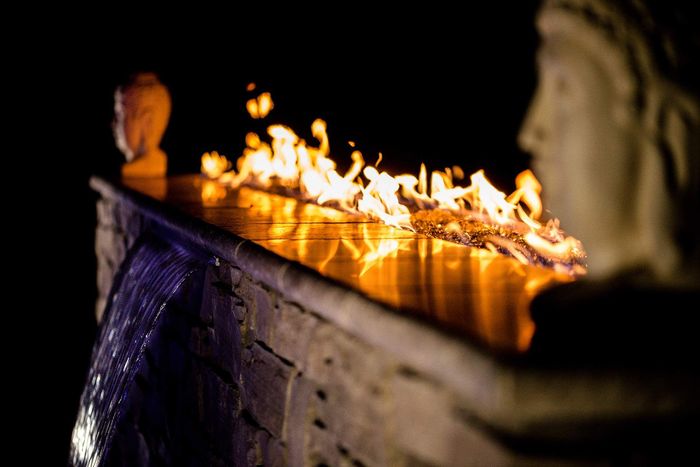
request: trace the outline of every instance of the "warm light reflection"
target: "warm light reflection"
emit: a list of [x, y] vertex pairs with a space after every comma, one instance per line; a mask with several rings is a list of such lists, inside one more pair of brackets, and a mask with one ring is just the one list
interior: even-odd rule
[[[418, 177], [410, 174], [392, 175], [377, 168], [383, 159], [380, 152], [374, 165], [367, 164], [360, 150], [352, 150], [350, 168], [343, 173], [338, 171], [336, 162], [330, 155], [330, 145], [325, 121], [318, 119], [311, 124], [311, 134], [318, 142], [317, 146], [309, 145], [290, 128], [279, 124], [270, 125], [267, 130], [270, 142], [265, 142], [256, 132], [246, 135], [246, 147], [237, 162], [235, 170], [225, 171], [223, 161], [215, 159], [208, 153], [202, 157], [202, 173], [233, 188], [245, 185], [295, 196], [301, 199], [363, 215], [391, 226], [508, 255], [525, 264], [545, 265], [575, 275], [585, 273], [583, 248], [577, 240], [564, 234], [555, 219], [543, 224], [540, 220], [543, 210], [540, 195], [542, 187], [531, 171], [525, 170], [516, 177], [516, 190], [508, 196], [490, 183], [481, 169], [469, 176], [470, 185], [464, 186], [455, 183], [466, 175], [458, 165], [429, 173], [422, 163]], [[247, 102], [247, 110], [253, 118], [263, 118], [273, 106], [270, 93], [263, 93]], [[386, 244], [380, 251], [389, 250]], [[354, 148], [355, 142], [347, 141]]]
[[369, 233], [367, 224], [360, 224], [363, 234], [362, 240], [356, 241], [349, 239], [342, 239], [342, 243], [344, 247], [349, 249], [353, 259], [363, 266], [358, 276], [362, 276], [374, 267], [380, 264], [387, 258], [396, 258], [400, 250], [409, 250], [408, 243], [416, 240], [412, 239], [373, 239]]
[[[532, 267], [495, 253], [471, 248], [433, 238], [411, 239], [302, 239], [292, 241], [281, 239], [259, 241], [264, 247], [283, 256], [318, 270], [323, 274], [359, 290], [372, 298], [395, 307], [429, 314], [441, 321], [469, 332], [491, 348], [509, 352], [524, 352], [529, 346], [535, 327], [529, 312], [530, 302], [539, 291], [552, 284], [570, 280], [570, 276], [559, 274], [549, 269]], [[363, 228], [358, 223], [357, 234], [362, 235]]]
[[209, 180], [205, 180], [202, 186], [201, 197], [203, 205], [207, 206], [210, 205], [214, 205], [225, 198], [227, 193], [226, 187], [214, 181]]

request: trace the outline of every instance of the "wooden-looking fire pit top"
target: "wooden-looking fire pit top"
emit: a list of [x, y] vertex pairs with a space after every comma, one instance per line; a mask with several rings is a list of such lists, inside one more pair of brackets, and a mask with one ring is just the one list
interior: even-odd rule
[[548, 269], [524, 265], [510, 258], [401, 230], [328, 208], [302, 202], [295, 199], [246, 188], [228, 190], [197, 175], [188, 175], [159, 179], [127, 179], [122, 182], [125, 187], [154, 199], [193, 217], [255, 244], [287, 260], [299, 263], [376, 301], [393, 309], [411, 313], [456, 332], [468, 335], [493, 351], [510, 353], [527, 351], [534, 328], [528, 309], [531, 298], [542, 288], [567, 278]]

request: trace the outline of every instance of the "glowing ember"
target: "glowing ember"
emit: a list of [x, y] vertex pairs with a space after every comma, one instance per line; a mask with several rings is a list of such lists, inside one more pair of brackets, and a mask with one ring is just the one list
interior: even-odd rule
[[[576, 275], [585, 273], [585, 253], [579, 241], [564, 234], [555, 218], [544, 224], [539, 221], [543, 211], [540, 195], [542, 187], [531, 171], [527, 170], [516, 176], [516, 190], [508, 196], [494, 187], [481, 169], [471, 175], [469, 186], [454, 185], [454, 180], [464, 179], [464, 173], [459, 166], [431, 172], [428, 185], [428, 171], [422, 163], [418, 177], [408, 174], [393, 176], [377, 168], [382, 159], [381, 152], [375, 165], [367, 165], [360, 151], [354, 150], [351, 155], [352, 165], [343, 175], [337, 171], [335, 161], [331, 158], [325, 120], [316, 119], [311, 126], [312, 135], [319, 141], [318, 147], [309, 146], [288, 127], [278, 124], [269, 126], [267, 132], [271, 139], [269, 145], [253, 132], [246, 136], [246, 147], [236, 165], [237, 170], [228, 170], [230, 163], [216, 152], [202, 155], [202, 173], [230, 187], [245, 185], [295, 196], [305, 200], [364, 215], [392, 226], [514, 257], [522, 263], [544, 265]], [[252, 118], [264, 118], [272, 107], [270, 93], [265, 93], [247, 102], [247, 108]], [[396, 250], [397, 246], [388, 243], [363, 260], [369, 263]]]

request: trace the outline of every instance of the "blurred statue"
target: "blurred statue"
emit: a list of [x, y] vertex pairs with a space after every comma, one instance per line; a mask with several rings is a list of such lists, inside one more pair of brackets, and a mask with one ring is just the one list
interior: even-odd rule
[[127, 161], [122, 167], [122, 177], [162, 177], [166, 175], [167, 169], [167, 155], [159, 146], [169, 120], [171, 109], [171, 99], [168, 90], [153, 73], [138, 73], [127, 84], [118, 88], [115, 93], [115, 116], [113, 126], [114, 134], [117, 146], [125, 156]]
[[543, 183], [546, 206], [559, 218], [567, 231], [581, 240], [588, 254], [589, 279], [608, 279], [628, 275], [658, 284], [698, 286], [700, 274], [700, 91], [700, 40], [697, 7], [691, 2], [668, 1], [642, 0], [544, 0], [536, 22], [542, 41], [538, 52], [539, 84], [519, 136], [519, 144], [534, 155], [534, 170]]

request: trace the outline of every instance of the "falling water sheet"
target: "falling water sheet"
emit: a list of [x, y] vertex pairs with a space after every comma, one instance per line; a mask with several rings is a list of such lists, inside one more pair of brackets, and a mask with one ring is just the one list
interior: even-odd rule
[[201, 270], [201, 261], [182, 248], [151, 237], [145, 237], [135, 244], [122, 266], [113, 286], [105, 314], [93, 352], [91, 365], [80, 403], [77, 420], [73, 432], [70, 459], [72, 465], [91, 467], [101, 465], [107, 460], [112, 439], [127, 408], [134, 379], [142, 362], [145, 350], [165, 311], [183, 298], [183, 285], [196, 271]]

